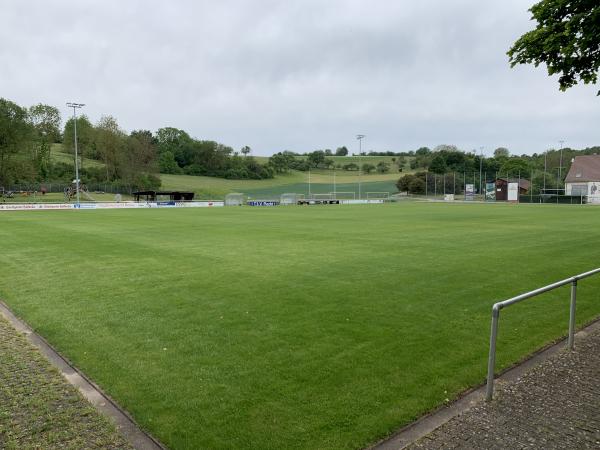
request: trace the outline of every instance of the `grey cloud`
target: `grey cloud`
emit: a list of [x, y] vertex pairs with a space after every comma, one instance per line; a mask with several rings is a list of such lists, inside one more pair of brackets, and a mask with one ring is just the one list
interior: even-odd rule
[[260, 155], [286, 149], [301, 151], [345, 145], [355, 148], [354, 134], [367, 133], [366, 148], [376, 150], [405, 150], [451, 142], [464, 149], [507, 146], [515, 153], [539, 152], [563, 139], [575, 147], [599, 144], [600, 104], [592, 87], [579, 86], [566, 93], [558, 92], [556, 79], [548, 78], [543, 68], [521, 67], [510, 70], [505, 53], [514, 40], [532, 26], [527, 10], [531, 0], [488, 2], [468, 0], [410, 2], [394, 0], [365, 1], [347, 0], [281, 2], [268, 0], [181, 1], [160, 2], [126, 1], [15, 1], [2, 2], [0, 36], [0, 95], [22, 104], [44, 102], [60, 106], [70, 100], [86, 102], [86, 113], [95, 121], [103, 114], [113, 114], [125, 129], [177, 126], [198, 137], [218, 140], [235, 147], [250, 145]]

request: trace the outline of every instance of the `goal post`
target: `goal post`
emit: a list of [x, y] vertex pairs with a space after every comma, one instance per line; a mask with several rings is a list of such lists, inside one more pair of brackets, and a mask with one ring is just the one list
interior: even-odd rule
[[332, 195], [332, 193], [325, 193], [317, 194], [313, 193], [311, 196], [312, 199], [317, 200], [331, 200], [335, 198]]
[[338, 191], [334, 192], [330, 192], [330, 196], [331, 194], [333, 199], [356, 199], [356, 193], [353, 191]]
[[365, 198], [370, 199], [389, 199], [390, 195], [390, 193], [388, 192], [368, 192], [366, 193], [367, 197]]
[[283, 205], [297, 205], [299, 200], [304, 200], [304, 194], [290, 193], [285, 193], [281, 195], [280, 200], [280, 204]]
[[226, 195], [225, 200], [225, 206], [240, 206], [244, 204], [245, 200], [245, 195], [242, 193], [230, 193]]

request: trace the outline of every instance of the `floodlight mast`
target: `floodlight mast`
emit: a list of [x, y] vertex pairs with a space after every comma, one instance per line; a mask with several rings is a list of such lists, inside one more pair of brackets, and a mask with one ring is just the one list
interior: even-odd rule
[[76, 114], [76, 110], [82, 108], [85, 104], [80, 103], [69, 102], [65, 104], [70, 108], [73, 108], [74, 137], [75, 161], [75, 165], [76, 177], [75, 181], [76, 185], [76, 196], [77, 208], [80, 208], [80, 185], [79, 174], [78, 153], [77, 130], [76, 124], [77, 118]]
[[359, 199], [363, 198], [362, 197], [361, 192], [361, 184], [362, 166], [361, 162], [362, 158], [362, 139], [366, 137], [367, 136], [362, 134], [358, 134], [357, 133], [356, 138], [359, 142]]
[[[560, 145], [560, 152], [559, 171], [558, 175], [559, 181], [558, 179], [557, 189], [558, 189], [561, 183], [562, 177], [562, 173], [563, 153], [563, 146], [565, 141], [561, 139], [561, 140], [558, 141]], [[566, 190], [564, 184], [563, 187], [563, 194], [566, 194]], [[558, 195], [558, 190], [557, 193]]]
[[[483, 155], [483, 151], [484, 147], [482, 145], [480, 148], [480, 162], [479, 181], [480, 181], [479, 186], [479, 193], [481, 194], [483, 190], [482, 189], [482, 167]], [[507, 180], [507, 184], [509, 182], [508, 178]], [[444, 184], [444, 188], [445, 190], [445, 186]], [[484, 199], [485, 201], [485, 196]]]

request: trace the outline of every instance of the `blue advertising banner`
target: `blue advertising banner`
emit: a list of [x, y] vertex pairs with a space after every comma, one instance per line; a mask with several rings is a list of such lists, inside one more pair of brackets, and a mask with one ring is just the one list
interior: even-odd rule
[[277, 201], [248, 201], [247, 204], [249, 206], [277, 206], [281, 203]]

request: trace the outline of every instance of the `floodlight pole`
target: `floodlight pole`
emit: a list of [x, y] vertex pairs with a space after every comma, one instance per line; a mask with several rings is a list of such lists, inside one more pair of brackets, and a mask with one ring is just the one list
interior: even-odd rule
[[[559, 140], [560, 146], [560, 151], [559, 170], [559, 178], [557, 186], [557, 190], [560, 185], [560, 183], [562, 179], [562, 173], [563, 153], [563, 148], [564, 140]], [[563, 187], [563, 194], [565, 194], [566, 193]]]
[[548, 150], [547, 149], [544, 155], [544, 174], [543, 185], [544, 195], [546, 192], [546, 181], [547, 163], [547, 154]]
[[333, 178], [334, 200], [337, 199], [336, 190], [336, 169], [334, 164], [333, 173]]
[[485, 147], [481, 146], [480, 149], [480, 174], [479, 180], [480, 178], [479, 191], [481, 195], [482, 189], [482, 167], [483, 149]]
[[79, 174], [78, 151], [77, 133], [76, 120], [77, 122], [76, 110], [82, 108], [86, 104], [69, 102], [66, 103], [67, 107], [73, 108], [74, 137], [75, 161], [76, 180], [75, 178], [76, 185], [76, 196], [77, 208], [80, 208], [80, 185]]
[[356, 138], [359, 142], [359, 199], [363, 198], [362, 197], [361, 190], [361, 183], [362, 167], [361, 163], [362, 159], [362, 139], [367, 136], [362, 134], [358, 134], [357, 133]]

